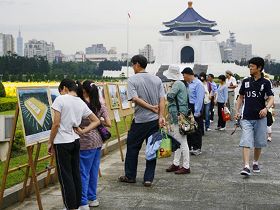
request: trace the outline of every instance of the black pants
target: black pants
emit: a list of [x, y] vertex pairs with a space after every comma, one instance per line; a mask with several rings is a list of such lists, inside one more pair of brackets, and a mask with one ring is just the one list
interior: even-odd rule
[[[193, 150], [201, 149], [202, 147], [202, 129], [204, 129], [200, 126], [203, 125], [203, 117], [201, 114], [199, 117], [195, 117], [195, 119], [198, 125], [198, 129], [194, 133], [187, 135], [187, 137], [188, 145], [190, 149], [193, 148]], [[189, 109], [190, 107], [192, 111], [194, 114], [194, 104], [189, 104]]]
[[[128, 133], [127, 142], [127, 151], [125, 161], [125, 175], [130, 179], [135, 179], [137, 175], [138, 155], [144, 141], [145, 140], [147, 141], [148, 137], [159, 130], [158, 121], [158, 120], [153, 121], [145, 123], [137, 123], [133, 120], [131, 127]], [[144, 177], [144, 181], [153, 181], [155, 172], [156, 164], [156, 158], [155, 160], [147, 161], [146, 159], [146, 167]]]
[[211, 98], [211, 100], [210, 104], [211, 102], [210, 107], [210, 120], [212, 120], [213, 122], [214, 118], [214, 108], [215, 102], [214, 104], [214, 99]]
[[80, 160], [80, 146], [79, 139], [76, 139], [75, 142], [62, 144], [55, 144], [55, 153], [57, 165], [58, 175], [59, 180], [61, 187], [62, 195], [64, 204], [67, 209], [76, 209], [80, 206], [82, 190], [81, 183], [79, 160]]
[[224, 107], [224, 103], [217, 103], [218, 107], [218, 127], [224, 128], [226, 126], [226, 122], [223, 120], [222, 115], [222, 110]]

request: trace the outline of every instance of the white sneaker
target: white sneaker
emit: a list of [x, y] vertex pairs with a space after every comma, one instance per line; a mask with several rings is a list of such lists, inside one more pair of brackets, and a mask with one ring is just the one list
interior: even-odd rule
[[220, 131], [224, 131], [225, 129], [225, 127], [219, 129]]
[[89, 205], [82, 205], [84, 206], [80, 206], [79, 209], [80, 210], [90, 210]]
[[89, 201], [89, 207], [98, 207], [99, 205], [99, 201], [96, 199], [97, 200]]

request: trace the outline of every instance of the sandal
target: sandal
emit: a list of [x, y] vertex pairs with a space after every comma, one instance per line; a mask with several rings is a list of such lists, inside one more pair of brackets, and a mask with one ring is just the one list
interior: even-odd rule
[[136, 183], [136, 180], [134, 179], [129, 179], [128, 177], [124, 176], [120, 176], [118, 179], [119, 182], [132, 183]]

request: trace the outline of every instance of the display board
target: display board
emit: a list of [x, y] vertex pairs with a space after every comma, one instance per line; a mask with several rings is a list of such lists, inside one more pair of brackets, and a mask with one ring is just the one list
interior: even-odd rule
[[49, 89], [50, 90], [51, 102], [53, 103], [56, 97], [60, 95], [59, 90], [58, 92], [58, 87], [56, 86], [50, 86]]
[[17, 92], [18, 102], [20, 110], [20, 114], [22, 121], [23, 130], [25, 141], [25, 145], [28, 146], [35, 144], [38, 142], [47, 141], [49, 138], [50, 133], [52, 124], [52, 117], [50, 105], [51, 103], [50, 97], [50, 93], [48, 87], [18, 87]]
[[105, 84], [97, 84], [98, 91], [99, 93], [99, 97], [100, 103], [101, 103], [105, 105], [106, 105], [105, 96]]
[[118, 88], [120, 97], [121, 106], [122, 110], [130, 109], [131, 107], [131, 103], [129, 100], [128, 102], [127, 86], [126, 84], [118, 84]]
[[107, 84], [108, 89], [108, 93], [110, 105], [111, 109], [119, 109], [120, 107], [120, 99], [119, 97], [117, 84]]

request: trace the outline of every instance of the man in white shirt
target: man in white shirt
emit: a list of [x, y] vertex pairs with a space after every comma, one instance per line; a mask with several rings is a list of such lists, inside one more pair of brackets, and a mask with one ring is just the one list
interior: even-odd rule
[[238, 86], [236, 80], [233, 76], [233, 73], [229, 70], [228, 69], [225, 73], [226, 78], [226, 82], [228, 89], [228, 100], [227, 105], [230, 111], [231, 116], [231, 120], [233, 120], [234, 116], [234, 109], [235, 93], [235, 88]]

